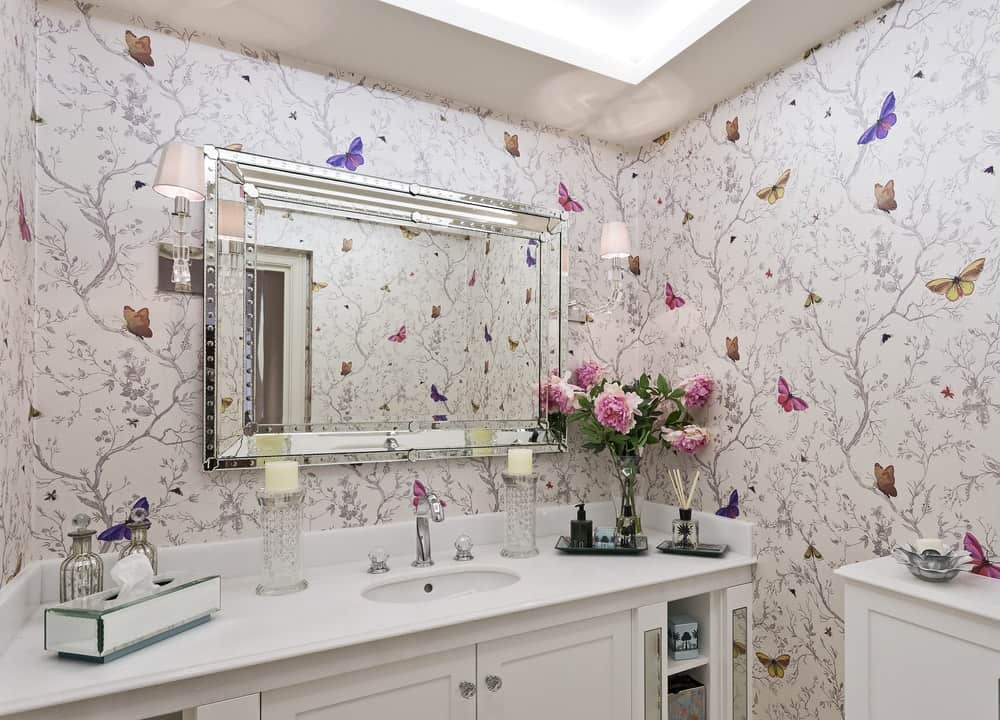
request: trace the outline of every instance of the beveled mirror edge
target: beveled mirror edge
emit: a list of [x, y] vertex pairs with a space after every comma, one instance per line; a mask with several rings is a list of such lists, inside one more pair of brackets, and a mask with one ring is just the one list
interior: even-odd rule
[[[566, 438], [553, 438], [544, 419], [536, 427], [522, 428], [522, 432], [545, 437], [543, 442], [515, 442], [478, 446], [373, 450], [230, 457], [219, 455], [218, 436], [216, 344], [218, 317], [218, 227], [220, 166], [227, 168], [239, 182], [243, 180], [238, 163], [256, 164], [343, 182], [476, 206], [502, 209], [547, 218], [546, 233], [557, 241], [560, 254], [556, 276], [558, 317], [556, 335], [558, 371], [564, 371], [566, 356], [566, 290], [562, 254], [568, 246], [567, 213], [511, 201], [357, 174], [204, 145], [206, 187], [204, 243], [205, 300], [204, 305], [204, 466], [205, 471], [258, 468], [273, 459], [297, 460], [300, 464], [314, 466], [426, 460], [494, 457], [504, 455], [511, 447], [530, 447], [535, 453], [561, 453], [567, 450]], [[244, 364], [244, 436], [254, 436], [257, 427], [254, 418], [253, 332], [256, 265], [254, 258], [256, 207], [250, 203], [245, 215], [244, 324], [245, 343]], [[477, 227], [473, 223], [461, 229], [523, 238], [526, 231], [508, 232], [494, 226]], [[244, 194], [257, 198], [256, 188], [244, 184]], [[539, 361], [542, 354], [543, 323], [540, 323]], [[443, 429], [420, 430], [419, 435], [440, 433]], [[543, 379], [545, 363], [539, 362], [539, 382]], [[386, 430], [386, 438], [398, 437], [397, 431]], [[418, 223], [425, 218], [415, 212], [413, 220]]]

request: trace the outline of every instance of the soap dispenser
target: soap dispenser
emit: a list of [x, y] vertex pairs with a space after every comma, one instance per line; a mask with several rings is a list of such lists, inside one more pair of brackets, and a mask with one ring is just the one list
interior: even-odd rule
[[577, 516], [576, 520], [571, 521], [571, 547], [576, 548], [589, 548], [593, 547], [593, 525], [591, 520], [587, 519], [584, 502], [576, 505], [577, 509]]

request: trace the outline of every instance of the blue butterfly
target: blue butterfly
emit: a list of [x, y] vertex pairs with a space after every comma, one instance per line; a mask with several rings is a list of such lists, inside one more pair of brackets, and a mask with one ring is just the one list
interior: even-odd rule
[[740, 514], [739, 505], [739, 498], [737, 490], [734, 489], [731, 493], [729, 497], [728, 505], [725, 506], [718, 509], [715, 514], [722, 517], [726, 517], [732, 519], [738, 518]]
[[361, 137], [357, 136], [351, 142], [348, 151], [343, 154], [336, 154], [328, 158], [326, 163], [336, 168], [343, 168], [349, 171], [354, 171], [365, 162], [362, 154], [363, 150], [363, 143]]
[[537, 259], [532, 256], [530, 246], [526, 248], [526, 263], [528, 267], [534, 267], [537, 263]]
[[[126, 523], [116, 524], [108, 528], [98, 535], [98, 541], [104, 541], [131, 540], [132, 535], [131, 531], [127, 526], [127, 520]], [[145, 511], [148, 515], [149, 507], [149, 503], [146, 497], [140, 497], [134, 504], [129, 514], [130, 521], [133, 513], [138, 509]]]
[[889, 129], [895, 125], [897, 121], [897, 117], [894, 112], [895, 108], [895, 100], [894, 93], [890, 92], [884, 101], [877, 122], [868, 128], [858, 140], [858, 145], [864, 145], [869, 143], [876, 139], [885, 139], [889, 133]]
[[439, 392], [435, 384], [431, 384], [430, 398], [435, 402], [446, 402], [448, 401], [447, 397]]
[[484, 340], [487, 342], [492, 342], [492, 336], [489, 331], [488, 329], [488, 325], [484, 325]]

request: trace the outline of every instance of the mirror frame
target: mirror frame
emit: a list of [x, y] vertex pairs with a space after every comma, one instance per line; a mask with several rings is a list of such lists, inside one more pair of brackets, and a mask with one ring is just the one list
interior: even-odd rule
[[[556, 337], [549, 340], [557, 346], [558, 372], [563, 373], [566, 352], [567, 292], [563, 254], [568, 246], [568, 213], [516, 202], [375, 177], [206, 145], [204, 151], [206, 188], [204, 238], [204, 470], [214, 470], [262, 467], [269, 459], [293, 459], [304, 465], [324, 465], [499, 456], [514, 446], [529, 447], [537, 453], [566, 452], [566, 441], [550, 434], [548, 420], [541, 411], [535, 423], [511, 428], [522, 421], [465, 421], [442, 423], [411, 421], [392, 428], [363, 431], [334, 431], [319, 423], [284, 425], [281, 434], [329, 435], [340, 439], [363, 434], [385, 437], [385, 449], [238, 457], [219, 455], [216, 379], [216, 342], [218, 317], [219, 235], [218, 228], [220, 179], [242, 185], [246, 201], [243, 248], [244, 256], [244, 288], [243, 437], [252, 437], [259, 432], [254, 417], [255, 372], [254, 329], [256, 288], [256, 214], [262, 195], [277, 202], [318, 204], [334, 214], [353, 219], [423, 226], [436, 230], [448, 230], [558, 242], [560, 268], [557, 277], [558, 315]], [[398, 449], [398, 440], [410, 432], [430, 433], [446, 431], [493, 428], [516, 432], [530, 441], [496, 442], [489, 446], [457, 446], [442, 443], [442, 447]], [[388, 199], [386, 206], [362, 202], [317, 198], [287, 190], [287, 180], [272, 188], [248, 181], [243, 170], [252, 168], [255, 176], [300, 176], [314, 188], [321, 188], [361, 192]], [[460, 209], [513, 212], [537, 218], [544, 230], [536, 231], [467, 219], [471, 213]], [[391, 198], [427, 202], [432, 211], [444, 212], [452, 206], [458, 214], [453, 216], [395, 209]], [[546, 363], [539, 357], [539, 382]]]

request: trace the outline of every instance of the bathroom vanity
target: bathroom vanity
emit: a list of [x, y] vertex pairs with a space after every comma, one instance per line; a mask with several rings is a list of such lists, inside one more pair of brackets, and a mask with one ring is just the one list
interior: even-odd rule
[[[709, 719], [748, 719], [750, 698], [752, 525], [711, 515], [699, 515], [703, 536], [732, 548], [723, 558], [682, 557], [655, 552], [629, 557], [570, 556], [552, 549], [558, 536], [567, 534], [575, 508], [563, 506], [538, 509], [539, 557], [517, 560], [500, 557], [501, 514], [454, 517], [434, 526], [434, 566], [414, 569], [414, 523], [309, 533], [306, 537], [307, 591], [278, 598], [255, 595], [258, 541], [252, 539], [162, 549], [160, 569], [224, 575], [222, 612], [205, 625], [103, 666], [58, 658], [42, 651], [43, 607], [57, 600], [55, 561], [35, 562], [6, 589], [0, 605], [0, 715], [35, 720], [71, 716], [78, 719], [182, 717], [186, 720], [290, 720], [294, 718], [404, 718], [411, 720], [494, 720], [548, 718], [659, 720], [668, 716], [663, 702], [668, 676], [686, 672], [704, 685]], [[668, 658], [666, 628], [671, 614], [691, 615], [700, 621], [699, 656], [675, 662]], [[651, 547], [664, 538], [677, 509], [647, 502], [643, 510]], [[389, 573], [368, 575], [367, 552], [378, 545], [389, 551]], [[456, 562], [451, 544], [462, 533], [474, 538], [473, 561]], [[589, 507], [597, 524], [613, 518], [609, 502]]]

